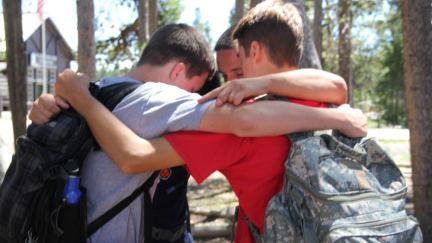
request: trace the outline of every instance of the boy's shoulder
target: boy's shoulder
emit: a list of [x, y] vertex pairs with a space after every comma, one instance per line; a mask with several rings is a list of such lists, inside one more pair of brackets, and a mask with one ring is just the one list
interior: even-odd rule
[[101, 79], [97, 82], [99, 86], [103, 87], [123, 82], [142, 83], [144, 84], [138, 87], [135, 91], [131, 93], [129, 98], [134, 100], [139, 99], [151, 99], [156, 101], [160, 100], [164, 100], [165, 102], [169, 100], [175, 100], [178, 98], [199, 99], [199, 94], [191, 93], [175, 86], [167, 84], [162, 82], [142, 81], [138, 80], [125, 76], [117, 76], [115, 77], [106, 77]]

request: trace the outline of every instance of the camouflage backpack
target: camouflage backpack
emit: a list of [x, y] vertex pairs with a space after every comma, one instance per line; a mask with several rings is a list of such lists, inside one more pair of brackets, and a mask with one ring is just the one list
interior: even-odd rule
[[351, 139], [338, 135], [333, 136], [325, 134], [313, 136], [306, 134], [296, 134], [289, 137], [293, 142], [289, 156], [285, 164], [285, 175], [283, 189], [270, 200], [266, 210], [263, 236], [257, 242], [304, 242], [308, 243], [333, 242], [422, 242], [422, 235], [419, 225], [414, 217], [408, 216], [405, 210], [405, 199], [407, 192], [407, 186], [401, 172], [394, 162], [383, 150], [374, 139], [369, 138], [357, 139]]

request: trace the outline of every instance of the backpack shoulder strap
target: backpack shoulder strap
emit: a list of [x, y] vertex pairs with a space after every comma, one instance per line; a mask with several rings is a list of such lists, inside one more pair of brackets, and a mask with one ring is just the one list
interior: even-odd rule
[[[152, 186], [155, 180], [159, 174], [159, 170], [152, 173], [150, 178], [148, 179], [139, 187], [128, 196], [118, 203], [113, 207], [103, 214], [96, 219], [87, 226], [87, 237], [91, 236], [95, 232], [102, 226], [123, 210], [125, 208], [140, 195], [144, 193], [145, 197], [145, 201], [152, 200], [148, 197], [151, 196], [147, 193]], [[145, 216], [145, 222], [147, 222], [147, 216]], [[147, 232], [145, 232], [145, 236], [148, 236]], [[150, 214], [147, 212], [145, 212], [145, 215]], [[149, 233], [150, 237], [151, 237], [151, 232]], [[148, 226], [148, 223], [144, 224]]]
[[93, 83], [90, 84], [90, 89], [93, 95], [111, 111], [112, 111], [119, 102], [126, 96], [132, 92], [138, 87], [144, 83], [128, 82], [122, 82], [100, 88], [97, 85]]
[[244, 214], [243, 219], [246, 223], [249, 229], [249, 231], [252, 235], [256, 243], [262, 243], [262, 239], [260, 235], [259, 228], [245, 215]]
[[[149, 179], [144, 182], [141, 186], [136, 189], [132, 193], [96, 219], [87, 226], [87, 237], [91, 235], [107, 222], [113, 218], [125, 208], [140, 195], [144, 192], [146, 204], [148, 203], [147, 201], [151, 202], [150, 196], [148, 192], [154, 182], [156, 178], [159, 174], [159, 171], [153, 173]], [[106, 86], [101, 88], [92, 82], [90, 85], [90, 90], [93, 95], [111, 111], [114, 109], [117, 104], [121, 102], [122, 99], [139, 87], [143, 83], [129, 82], [121, 82], [116, 84]], [[96, 143], [95, 149], [99, 149], [99, 147]], [[147, 221], [147, 217], [145, 220]]]
[[[90, 83], [89, 89], [92, 95], [102, 103], [106, 107], [112, 112], [117, 105], [117, 104], [121, 102], [124, 97], [131, 93], [137, 88], [144, 83], [138, 83], [128, 81], [130, 82], [122, 82], [106, 86], [101, 88], [96, 83]], [[93, 149], [96, 150], [100, 150], [100, 146], [96, 140], [94, 140]]]

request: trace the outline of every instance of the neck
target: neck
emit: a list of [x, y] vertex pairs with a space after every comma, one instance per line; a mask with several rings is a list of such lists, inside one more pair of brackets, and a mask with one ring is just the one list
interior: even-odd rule
[[298, 67], [294, 66], [283, 66], [281, 67], [276, 67], [273, 71], [274, 73], [281, 72], [290, 71], [298, 69]]
[[157, 82], [161, 82], [165, 83], [169, 82], [169, 74], [172, 68], [170, 64], [171, 63], [168, 63], [164, 65], [159, 65], [143, 64], [139, 66], [134, 68], [127, 73], [126, 76], [131, 78], [145, 82], [148, 81]]
[[274, 73], [278, 73], [282, 72], [295, 70], [299, 68], [296, 66], [285, 65], [278, 67], [280, 66], [274, 65], [275, 64], [269, 62], [267, 66], [262, 69], [262, 74], [260, 75], [265, 75]]

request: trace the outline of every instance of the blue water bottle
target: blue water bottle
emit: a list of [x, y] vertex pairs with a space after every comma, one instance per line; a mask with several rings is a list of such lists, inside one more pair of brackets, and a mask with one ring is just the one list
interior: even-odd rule
[[67, 179], [63, 195], [64, 201], [65, 199], [66, 204], [72, 205], [73, 204], [79, 204], [81, 196], [81, 192], [79, 189], [79, 184], [80, 180], [78, 176], [70, 175]]

